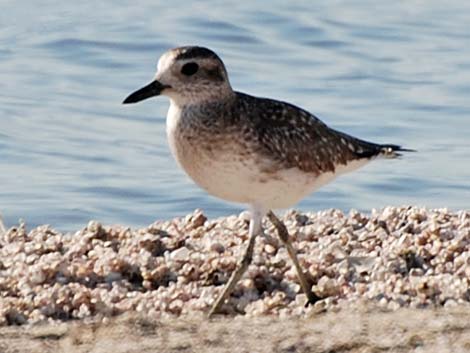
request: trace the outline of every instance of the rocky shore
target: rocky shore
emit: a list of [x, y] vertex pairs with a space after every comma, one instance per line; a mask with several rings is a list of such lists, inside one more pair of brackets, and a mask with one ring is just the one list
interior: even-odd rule
[[[28, 230], [25, 224], [0, 230], [0, 326], [44, 323], [56, 323], [78, 319], [84, 322], [107, 323], [119, 314], [128, 313], [164, 320], [180, 317], [203, 317], [235, 267], [247, 239], [249, 216], [245, 213], [209, 221], [200, 210], [183, 218], [156, 222], [145, 228], [136, 229], [115, 225], [106, 226], [91, 220], [87, 227], [74, 233], [61, 234], [47, 225]], [[470, 211], [433, 210], [415, 207], [387, 207], [367, 214], [351, 211], [346, 214], [337, 210], [328, 210], [315, 213], [288, 212], [281, 218], [287, 226], [303, 267], [310, 278], [314, 291], [325, 299], [305, 309], [305, 295], [301, 293], [293, 267], [272, 226], [265, 222], [265, 235], [257, 239], [253, 262], [223, 310], [230, 317], [295, 317], [304, 319], [324, 313], [332, 313], [366, 306], [394, 312], [401, 308], [450, 308], [470, 306]]]

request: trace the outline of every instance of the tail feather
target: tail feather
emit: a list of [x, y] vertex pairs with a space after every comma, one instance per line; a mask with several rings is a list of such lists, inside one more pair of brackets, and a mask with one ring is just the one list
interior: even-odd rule
[[390, 144], [369, 144], [368, 148], [356, 153], [359, 158], [371, 158], [381, 156], [379, 157], [392, 158], [396, 158], [402, 155], [400, 152], [416, 152], [416, 150], [404, 148], [398, 145]]
[[398, 157], [402, 155], [402, 154], [398, 152], [416, 152], [416, 150], [404, 148], [400, 147], [402, 146], [391, 144], [386, 144], [382, 145], [379, 145], [379, 151], [378, 156], [382, 156], [386, 158], [394, 158]]
[[356, 151], [355, 155], [359, 158], [372, 158], [377, 157], [392, 158], [396, 158], [402, 155], [400, 152], [415, 152], [417, 151], [408, 148], [404, 148], [398, 145], [388, 145], [390, 144], [383, 145], [379, 145], [367, 142], [367, 144], [363, 144], [361, 149]]
[[402, 155], [400, 152], [417, 152], [416, 150], [404, 148], [399, 145], [391, 144], [378, 144], [366, 141], [349, 135], [345, 133], [338, 131], [334, 131], [339, 137], [348, 141], [354, 146], [353, 152], [358, 159], [363, 159], [361, 158], [369, 159], [377, 157], [396, 158]]

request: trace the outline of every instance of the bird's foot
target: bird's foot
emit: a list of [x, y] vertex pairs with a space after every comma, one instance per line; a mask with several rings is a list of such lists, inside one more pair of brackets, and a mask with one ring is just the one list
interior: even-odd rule
[[313, 305], [317, 302], [323, 299], [325, 299], [318, 296], [312, 291], [308, 294], [310, 295], [307, 295], [308, 299], [305, 304], [304, 306], [306, 309], [309, 305]]

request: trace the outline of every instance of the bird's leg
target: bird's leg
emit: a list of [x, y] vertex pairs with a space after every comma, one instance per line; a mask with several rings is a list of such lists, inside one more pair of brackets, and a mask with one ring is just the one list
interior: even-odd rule
[[267, 212], [267, 216], [276, 229], [279, 237], [285, 246], [290, 257], [293, 262], [296, 269], [299, 280], [303, 291], [306, 295], [308, 300], [305, 306], [312, 304], [321, 299], [321, 298], [311, 291], [311, 287], [308, 282], [300, 265], [297, 257], [296, 252], [291, 243], [287, 229], [283, 222], [279, 220], [275, 214], [271, 210]]
[[262, 227], [261, 223], [263, 214], [259, 209], [253, 207], [251, 219], [249, 229], [249, 241], [243, 256], [237, 266], [223, 290], [213, 305], [208, 315], [209, 319], [213, 315], [219, 311], [225, 300], [229, 296], [233, 290], [235, 286], [242, 276], [248, 267], [252, 260], [253, 253], [255, 241], [256, 237], [262, 232]]

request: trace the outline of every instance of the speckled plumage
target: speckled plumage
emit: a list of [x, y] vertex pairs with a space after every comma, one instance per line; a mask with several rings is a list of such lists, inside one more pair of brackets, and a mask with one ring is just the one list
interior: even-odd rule
[[[167, 134], [171, 150], [179, 164], [196, 183], [215, 196], [230, 201], [259, 205], [263, 209], [288, 207], [340, 174], [358, 168], [374, 157], [381, 155], [394, 157], [401, 147], [393, 145], [383, 145], [366, 142], [330, 128], [316, 117], [308, 112], [291, 104], [270, 99], [255, 97], [232, 90], [224, 64], [216, 54], [207, 48], [195, 47], [181, 47], [170, 50], [159, 59], [156, 81], [162, 94], [169, 96], [171, 104], [167, 117]], [[183, 67], [189, 64], [197, 71], [188, 73]]]
[[382, 147], [378, 145], [359, 140], [330, 128], [313, 115], [290, 104], [269, 99], [253, 97], [243, 93], [235, 92], [235, 97], [226, 101], [208, 103], [197, 107], [192, 107], [186, 110], [176, 132], [179, 138], [191, 140], [196, 149], [201, 148], [209, 153], [215, 150], [219, 150], [218, 144], [226, 145], [229, 138], [237, 147], [233, 152], [244, 154], [255, 154], [267, 164], [265, 171], [270, 172], [291, 168], [297, 168], [301, 171], [317, 175], [327, 172], [334, 172], [337, 166], [346, 164], [350, 161], [363, 158], [364, 153], [368, 158], [381, 153]]

